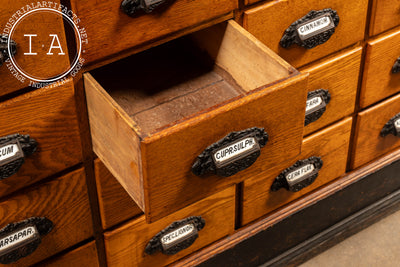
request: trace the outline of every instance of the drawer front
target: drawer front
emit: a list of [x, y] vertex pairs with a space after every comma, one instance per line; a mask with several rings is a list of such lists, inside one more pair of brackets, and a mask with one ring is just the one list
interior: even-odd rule
[[[301, 70], [303, 72], [309, 72], [308, 90], [309, 94], [307, 107], [306, 116], [308, 123], [305, 127], [303, 135], [307, 135], [320, 129], [353, 113], [355, 108], [355, 104], [358, 85], [362, 48], [359, 47], [323, 61]], [[314, 100], [321, 96], [316, 92], [321, 89], [326, 90], [329, 94], [327, 103], [321, 103], [315, 107], [313, 106]], [[325, 112], [323, 109], [325, 105]]]
[[[48, 233], [41, 237], [41, 242], [35, 251], [31, 254], [18, 260], [14, 265], [17, 266], [24, 266], [36, 263], [76, 244], [92, 236], [92, 227], [91, 212], [88, 199], [84, 173], [83, 169], [79, 169], [62, 177], [43, 184], [30, 190], [12, 197], [4, 201], [0, 202], [0, 227], [4, 227], [9, 224], [13, 223], [17, 223], [33, 217], [44, 217], [51, 221], [53, 225], [53, 229]], [[6, 237], [8, 233], [2, 233], [2, 238]], [[10, 249], [15, 247], [9, 245]]]
[[[357, 42], [363, 40], [368, 4], [368, 0], [344, 1], [288, 0], [290, 1], [272, 1], [251, 9], [244, 12], [243, 23], [244, 28], [254, 35], [261, 41], [295, 67], [300, 67]], [[329, 8], [336, 11], [340, 21], [331, 37], [324, 43], [310, 49], [307, 49], [296, 44], [292, 44], [289, 48], [284, 48], [280, 45], [280, 41], [283, 35], [290, 25], [305, 16], [312, 10], [318, 11]], [[319, 38], [317, 42], [321, 41]]]
[[68, 80], [65, 84], [55, 88], [44, 88], [25, 94], [2, 103], [0, 103], [0, 112], [2, 115], [2, 125], [0, 129], [0, 137], [16, 134], [28, 135], [37, 142], [37, 148], [35, 152], [29, 156], [25, 156], [25, 161], [16, 173], [6, 178], [0, 180], [0, 196], [3, 196], [32, 183], [61, 171], [82, 161], [81, 145], [72, 80]]
[[389, 1], [383, 0], [373, 0], [372, 4], [371, 19], [370, 23], [369, 32], [370, 36], [375, 35], [394, 27], [398, 26], [400, 23], [400, 15], [399, 11], [400, 7], [400, 1], [398, 0]]
[[74, 250], [56, 258], [45, 262], [40, 263], [40, 266], [47, 267], [70, 267], [79, 266], [96, 267], [100, 266], [98, 260], [96, 245], [94, 241], [93, 241]]
[[[281, 167], [273, 168], [268, 175], [259, 175], [245, 181], [243, 191], [243, 207], [242, 220], [243, 226], [260, 217], [271, 212], [287, 203], [293, 201], [340, 176], [345, 173], [346, 168], [352, 121], [350, 117], [339, 122], [304, 139], [301, 154], [297, 159], [287, 162], [284, 168]], [[322, 161], [322, 165], [314, 182], [297, 192], [290, 191], [282, 187], [276, 191], [272, 191], [272, 186], [276, 183], [275, 180], [285, 169], [291, 167], [298, 160], [305, 160], [311, 157], [319, 157]], [[288, 175], [303, 166], [308, 166], [304, 163], [287, 171]]]
[[[359, 113], [357, 117], [357, 122], [355, 132], [355, 137], [351, 163], [352, 163], [352, 170], [400, 146], [400, 140], [399, 136], [395, 136], [396, 133], [395, 128], [391, 132], [389, 127], [394, 127], [394, 125], [388, 122], [400, 112], [400, 95], [396, 95], [396, 96]], [[389, 126], [384, 128], [388, 129], [382, 136], [381, 133], [384, 127], [387, 122]]]
[[[235, 200], [235, 187], [231, 187], [204, 199], [164, 218], [152, 224], [146, 224], [144, 216], [134, 220], [113, 231], [104, 233], [105, 241], [107, 260], [109, 266], [164, 266], [177, 260], [233, 232], [234, 228]], [[163, 254], [167, 251], [152, 251], [155, 253], [150, 255], [145, 252], [148, 243], [154, 236], [174, 222], [187, 218], [190, 216], [201, 216], [205, 223], [204, 228], [198, 231], [198, 237], [193, 244], [173, 255]], [[177, 228], [172, 228], [164, 233], [165, 234], [175, 230]], [[165, 236], [161, 235], [161, 238]]]
[[[69, 65], [67, 46], [62, 18], [54, 12], [34, 12], [19, 21], [18, 26], [15, 26], [13, 34], [11, 36], [13, 41], [17, 43], [17, 49], [14, 58], [20, 68], [33, 76], [44, 78], [52, 77], [61, 73], [67, 69]], [[29, 80], [19, 73], [15, 69], [10, 62], [4, 62], [0, 68], [0, 77], [1, 83], [0, 96], [4, 95], [29, 86]], [[21, 8], [25, 7], [33, 2], [28, 0], [16, 0], [0, 6], [0, 21], [1, 33], [10, 28], [8, 23], [15, 21], [15, 18], [21, 16]], [[65, 55], [56, 55], [52, 56], [46, 55], [52, 43], [52, 40], [49, 34], [57, 34], [59, 44]], [[37, 36], [31, 38], [31, 45], [28, 37], [24, 36], [26, 34], [36, 34]], [[58, 6], [60, 1], [56, 0], [51, 2]], [[30, 52], [38, 55], [23, 55]], [[53, 52], [59, 52], [58, 48], [54, 48]], [[58, 46], [56, 40], [53, 47]], [[18, 11], [19, 15], [14, 14]], [[42, 48], [39, 44], [43, 44]], [[28, 50], [31, 46], [31, 51]]]
[[95, 159], [95, 171], [98, 194], [101, 218], [103, 229], [106, 229], [142, 213], [141, 209], [136, 204], [134, 201], [123, 188], [120, 184], [99, 159]]
[[72, 0], [71, 4], [73, 11], [76, 12], [82, 23], [86, 28], [87, 34], [90, 39], [85, 54], [85, 60], [91, 62], [119, 52], [138, 45], [196, 25], [209, 20], [228, 13], [237, 8], [237, 1], [229, 0], [220, 0], [214, 1], [208, 0], [194, 1], [186, 0], [168, 1], [161, 7], [148, 14], [139, 13], [136, 17], [131, 17], [124, 13], [120, 8], [122, 0], [100, 1], [86, 1]]
[[[382, 37], [369, 42], [367, 46], [362, 88], [360, 95], [360, 106], [363, 108], [367, 107], [379, 101], [400, 91], [400, 73], [393, 73], [392, 70], [397, 60], [400, 56], [400, 31], [396, 31]], [[398, 71], [400, 70], [400, 66], [399, 64]]]

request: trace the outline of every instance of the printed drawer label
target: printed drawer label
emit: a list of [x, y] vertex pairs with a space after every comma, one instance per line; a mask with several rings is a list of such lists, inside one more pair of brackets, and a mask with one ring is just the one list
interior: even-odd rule
[[36, 227], [32, 225], [33, 226], [28, 226], [20, 230], [14, 232], [4, 237], [0, 238], [0, 255], [4, 255], [5, 254], [9, 251], [17, 248], [25, 244], [38, 237], [38, 233]]
[[287, 182], [288, 180], [289, 185], [296, 183], [308, 177], [313, 172], [315, 168], [313, 164], [308, 164], [304, 166], [287, 174], [286, 176]]
[[197, 229], [196, 231], [194, 224], [187, 224], [165, 235], [161, 238], [161, 242], [165, 250], [166, 249], [172, 246], [177, 243], [178, 243], [187, 238], [197, 233]]
[[301, 40], [305, 40], [320, 33], [328, 30], [335, 27], [335, 26], [329, 14], [325, 14], [314, 19], [301, 25], [297, 28], [298, 35]]
[[256, 148], [258, 149], [258, 144], [255, 139], [254, 137], [247, 137], [236, 142], [219, 150], [216, 151], [213, 155], [214, 159], [217, 164], [222, 164], [233, 158], [240, 157], [241, 155], [248, 154], [247, 152], [251, 151]]

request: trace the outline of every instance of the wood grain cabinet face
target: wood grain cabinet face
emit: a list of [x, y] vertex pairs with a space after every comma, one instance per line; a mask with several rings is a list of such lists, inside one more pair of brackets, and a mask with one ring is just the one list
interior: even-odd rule
[[122, 0], [100, 1], [91, 0], [89, 1], [71, 0], [72, 9], [78, 16], [85, 27], [89, 40], [85, 55], [86, 62], [92, 62], [117, 53], [138, 45], [196, 25], [210, 20], [226, 14], [237, 8], [237, 1], [229, 0], [202, 0], [196, 1], [186, 0], [168, 1], [162, 6], [148, 14], [143, 14], [143, 12], [134, 18], [127, 15], [120, 8]]
[[[235, 187], [233, 186], [182, 209], [175, 213], [171, 214], [160, 220], [151, 224], [147, 224], [143, 216], [128, 223], [117, 229], [104, 234], [108, 266], [165, 266], [233, 232], [234, 228], [235, 198]], [[205, 222], [204, 228], [198, 232], [198, 237], [192, 245], [174, 255], [167, 255], [159, 252], [149, 255], [145, 253], [145, 249], [148, 243], [155, 235], [175, 221], [182, 220], [190, 216], [201, 216]]]
[[400, 96], [399, 94], [391, 98], [359, 113], [357, 117], [357, 122], [355, 132], [354, 146], [351, 161], [352, 170], [395, 149], [400, 146], [400, 140], [399, 136], [394, 136], [392, 133], [385, 136], [381, 136], [381, 132], [386, 123], [399, 113], [400, 113]]
[[363, 81], [360, 96], [360, 107], [365, 108], [385, 98], [400, 92], [400, 73], [393, 73], [392, 69], [397, 60], [400, 56], [400, 31], [394, 31], [381, 37], [368, 42], [366, 54]]
[[128, 194], [121, 185], [98, 158], [95, 161], [95, 170], [96, 182], [98, 193], [99, 203], [103, 229], [106, 229], [142, 213], [141, 209], [136, 204], [132, 198]]
[[[190, 41], [184, 38], [151, 50], [84, 75], [91, 131], [94, 151], [130, 195], [145, 212], [149, 223], [235, 183], [242, 181], [256, 173], [263, 172], [288, 158], [292, 158], [299, 154], [301, 144], [306, 98], [307, 74], [301, 74], [273, 53], [234, 22], [230, 21], [196, 33]], [[252, 127], [264, 128], [269, 136], [268, 142], [261, 150], [261, 154], [253, 165], [237, 174], [226, 178], [215, 175], [196, 176], [190, 171], [196, 159], [206, 148], [232, 132], [244, 130]], [[199, 61], [206, 58], [204, 50], [211, 56], [211, 63]]]
[[371, 36], [376, 35], [387, 30], [400, 25], [400, 1], [398, 0], [389, 1], [385, 0], [372, 0], [371, 22], [370, 20], [369, 35]]
[[[327, 1], [307, 0], [282, 0], [278, 1], [271, 1], [257, 7], [245, 11], [243, 17], [243, 27], [288, 62], [297, 68], [344, 48], [364, 39], [364, 35], [368, 4], [368, 0], [344, 1], [335, 1], [331, 0]], [[280, 41], [286, 29], [293, 23], [309, 13], [312, 10], [318, 11], [329, 8], [336, 11], [340, 21], [331, 37], [326, 42], [311, 49], [307, 49], [296, 44], [291, 45], [289, 48], [284, 48], [280, 45]]]
[[83, 169], [79, 169], [54, 180], [45, 183], [19, 194], [13, 196], [4, 201], [0, 202], [0, 227], [2, 228], [11, 223], [16, 223], [32, 217], [45, 217], [53, 222], [54, 227], [51, 232], [41, 238], [41, 242], [36, 250], [30, 255], [15, 262], [12, 266], [29, 266], [43, 260], [76, 244], [92, 236], [92, 227], [91, 212], [87, 192], [87, 187], [85, 181], [85, 174]]
[[362, 48], [359, 47], [335, 56], [302, 69], [300, 71], [309, 73], [308, 90], [309, 93], [320, 89], [327, 90], [330, 95], [330, 102], [326, 105], [326, 109], [321, 117], [305, 126], [304, 131], [304, 135], [307, 135], [320, 129], [353, 113], [355, 109], [355, 104], [358, 85]]
[[[347, 160], [352, 122], [352, 118], [347, 118], [339, 122], [312, 135], [304, 139], [302, 147], [302, 153], [295, 159], [287, 162], [285, 168], [281, 166], [271, 169], [268, 175], [259, 175], [244, 182], [243, 197], [243, 210], [242, 221], [243, 225], [247, 224], [256, 219], [275, 210], [292, 201], [293, 201], [344, 174], [346, 170]], [[317, 177], [313, 183], [297, 192], [292, 192], [282, 188], [277, 191], [271, 191], [271, 186], [278, 175], [287, 168], [291, 167], [298, 160], [307, 159], [313, 156], [320, 157], [323, 162], [323, 165]]]
[[13, 192], [19, 189], [77, 164], [82, 161], [81, 141], [80, 136], [75, 103], [74, 90], [72, 80], [68, 80], [65, 84], [52, 88], [45, 87], [34, 91], [0, 103], [1, 122], [0, 133], [0, 137], [6, 136], [17, 133], [24, 135], [29, 134], [31, 138], [35, 139], [38, 143], [36, 152], [26, 158], [24, 163], [17, 173], [0, 181], [0, 196], [4, 196]]

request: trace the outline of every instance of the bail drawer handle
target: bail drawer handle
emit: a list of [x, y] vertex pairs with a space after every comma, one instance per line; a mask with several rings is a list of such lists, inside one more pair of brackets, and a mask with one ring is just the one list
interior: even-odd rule
[[1, 137], [0, 138], [0, 180], [10, 177], [18, 171], [25, 161], [25, 157], [29, 156], [35, 152], [37, 147], [37, 142], [28, 135], [15, 134]]
[[291, 24], [285, 31], [280, 41], [280, 46], [284, 48], [289, 48], [292, 44], [296, 44], [305, 48], [310, 49], [322, 44], [329, 40], [330, 37], [334, 34], [335, 30], [339, 23], [339, 17], [336, 11], [330, 8], [319, 10], [320, 11], [311, 10], [308, 14]]
[[390, 134], [400, 137], [400, 113], [398, 113], [387, 122], [384, 126], [380, 133], [380, 137], [384, 137]]
[[306, 108], [305, 117], [305, 126], [319, 119], [323, 114], [326, 110], [326, 105], [330, 102], [331, 96], [328, 90], [321, 89], [317, 89], [317, 90], [309, 92], [307, 96]]
[[164, 254], [169, 255], [174, 255], [180, 251], [185, 249], [192, 245], [198, 237], [198, 232], [204, 228], [205, 224], [205, 220], [200, 216], [192, 216], [185, 219], [178, 221], [174, 222], [154, 236], [148, 243], [145, 249], [145, 253], [150, 255], [160, 251]]
[[323, 165], [323, 162], [320, 157], [310, 157], [310, 158], [302, 160], [297, 161], [295, 164], [281, 172], [278, 177], [276, 177], [271, 187], [271, 191], [277, 191], [281, 188], [285, 188], [289, 191], [296, 192], [312, 184], [318, 176], [319, 172]]
[[135, 17], [141, 14], [145, 13], [149, 13], [153, 12], [153, 10], [166, 2], [168, 0], [123, 0], [120, 7], [123, 12], [128, 15], [132, 17]]
[[214, 173], [220, 176], [227, 177], [237, 174], [236, 173], [249, 167], [256, 161], [260, 154], [260, 149], [265, 146], [268, 140], [268, 135], [263, 128], [252, 127], [242, 131], [234, 132], [230, 133], [220, 140], [206, 148], [197, 158], [192, 166], [192, 171], [196, 176], [201, 176], [207, 173]]
[[400, 57], [398, 57], [395, 62], [393, 66], [392, 67], [391, 73], [392, 72], [394, 74], [400, 72]]
[[[10, 56], [8, 46], [8, 36], [4, 34], [0, 34], [0, 66], [2, 66], [7, 59], [9, 59]], [[12, 55], [15, 55], [17, 51], [17, 43], [12, 40], [10, 40], [10, 51]]]
[[0, 264], [9, 264], [17, 261], [22, 258], [27, 256], [34, 252], [38, 247], [41, 242], [41, 237], [49, 233], [54, 227], [53, 222], [48, 219], [44, 217], [33, 217], [23, 221], [9, 224], [5, 227], [0, 230]]

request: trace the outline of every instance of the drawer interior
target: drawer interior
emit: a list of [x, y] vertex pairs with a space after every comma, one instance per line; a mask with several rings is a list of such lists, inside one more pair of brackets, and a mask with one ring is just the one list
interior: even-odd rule
[[286, 78], [295, 71], [291, 66], [279, 58], [274, 56], [266, 47], [257, 45], [256, 41], [251, 35], [243, 36], [244, 30], [234, 22], [226, 22], [187, 36], [183, 37], [92, 71], [91, 75], [136, 124], [140, 135], [144, 137], [159, 131], [200, 113], [214, 108], [279, 80]]

